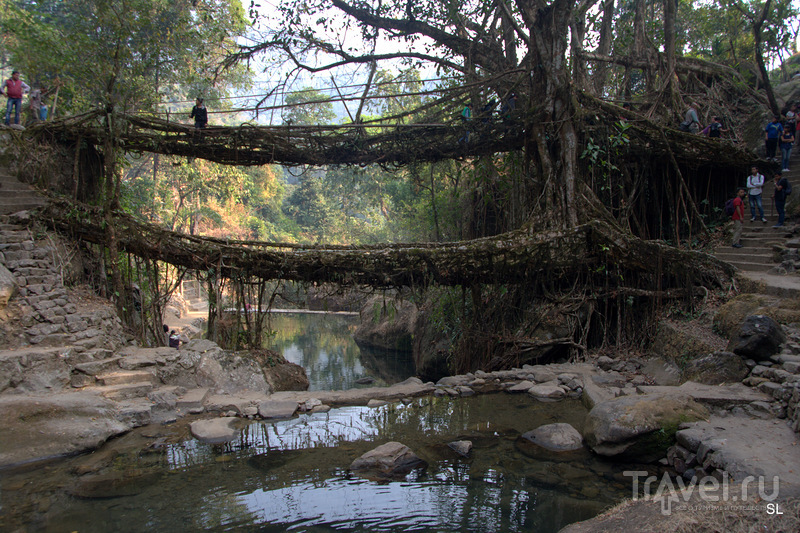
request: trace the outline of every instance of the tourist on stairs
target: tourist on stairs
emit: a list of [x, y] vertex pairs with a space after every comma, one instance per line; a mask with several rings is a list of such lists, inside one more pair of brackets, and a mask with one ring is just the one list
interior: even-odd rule
[[787, 196], [791, 191], [791, 187], [787, 179], [783, 177], [781, 172], [776, 172], [774, 179], [775, 190], [774, 195], [774, 201], [776, 209], [778, 213], [778, 223], [772, 227], [777, 228], [784, 226], [785, 214], [785, 205]]
[[762, 203], [762, 188], [765, 181], [764, 176], [759, 173], [757, 167], [753, 166], [747, 180], [747, 187], [749, 195], [749, 201], [751, 213], [751, 222], [756, 221], [756, 208], [758, 211], [758, 215], [762, 222], [766, 223], [767, 221], [764, 214]]
[[743, 228], [744, 214], [744, 204], [743, 199], [746, 193], [745, 188], [739, 188], [736, 196], [733, 201], [734, 209], [732, 216], [734, 226], [734, 230], [732, 242], [732, 247], [737, 248], [742, 248], [741, 237]]

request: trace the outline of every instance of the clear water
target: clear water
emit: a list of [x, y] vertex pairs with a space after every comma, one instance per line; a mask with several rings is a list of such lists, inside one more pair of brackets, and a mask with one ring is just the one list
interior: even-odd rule
[[[267, 343], [268, 347], [283, 354], [286, 359], [305, 368], [310, 383], [309, 390], [344, 390], [366, 386], [383, 386], [401, 382], [415, 374], [411, 355], [407, 353], [389, 352], [360, 348], [353, 340], [352, 335], [359, 322], [359, 317], [351, 315], [324, 314], [274, 313], [269, 316], [269, 328], [276, 333]], [[364, 378], [373, 378], [373, 383], [360, 385], [356, 381]]]
[[[540, 403], [524, 395], [496, 394], [457, 399], [428, 397], [378, 408], [348, 407], [274, 423], [242, 421], [242, 433], [237, 441], [223, 446], [202, 444], [188, 436], [186, 419], [172, 425], [140, 428], [107, 444], [97, 452], [28, 469], [0, 473], [0, 531], [90, 532], [129, 531], [327, 531], [554, 532], [574, 521], [588, 519], [629, 495], [629, 480], [621, 472], [632, 467], [602, 462], [587, 452], [563, 458], [543, 455], [522, 442], [520, 434], [546, 423], [568, 422], [581, 431], [586, 412], [579, 402]], [[389, 440], [405, 443], [429, 464], [398, 481], [374, 482], [355, 476], [347, 469], [355, 458]], [[470, 458], [458, 457], [446, 444], [454, 440], [471, 440], [474, 445]]]

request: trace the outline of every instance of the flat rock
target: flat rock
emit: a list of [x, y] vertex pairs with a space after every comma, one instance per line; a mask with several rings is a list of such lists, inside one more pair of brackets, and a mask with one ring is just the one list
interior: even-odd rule
[[299, 408], [298, 402], [294, 401], [276, 401], [269, 400], [261, 402], [258, 406], [258, 414], [265, 419], [284, 419], [291, 418]]
[[797, 444], [798, 438], [785, 421], [773, 419], [752, 419], [748, 417], [730, 416], [725, 417], [713, 416], [707, 421], [696, 422], [676, 433], [678, 441], [689, 446], [691, 451], [695, 451], [703, 447], [704, 460], [710, 460], [716, 467], [726, 471], [736, 481], [740, 481], [747, 476], [764, 476], [768, 482], [768, 493], [774, 476], [780, 479], [780, 498], [800, 496], [800, 470], [797, 466], [800, 462], [800, 448]]
[[42, 396], [10, 396], [0, 397], [0, 425], [2, 432], [0, 439], [0, 467], [96, 449], [110, 437], [129, 431], [133, 426], [119, 419], [115, 403], [93, 394], [78, 392], [69, 392]]
[[187, 410], [203, 407], [204, 402], [209, 395], [209, 389], [205, 388], [197, 388], [188, 390], [176, 400], [176, 408]]
[[551, 401], [563, 399], [567, 393], [558, 385], [547, 383], [543, 383], [532, 386], [528, 389], [527, 393], [537, 399], [542, 400], [549, 400]]
[[236, 417], [221, 417], [214, 419], [196, 421], [191, 423], [190, 428], [192, 435], [200, 441], [211, 444], [218, 444], [235, 440], [240, 432], [233, 426], [237, 419]]
[[[268, 399], [276, 401], [290, 400], [299, 403], [303, 403], [311, 399], [316, 398], [326, 405], [334, 406], [353, 405], [366, 405], [370, 399], [379, 399], [389, 401], [426, 395], [433, 393], [436, 388], [432, 383], [425, 383], [414, 377], [388, 387], [374, 387], [354, 389], [339, 391], [286, 391], [276, 392], [270, 395]], [[454, 394], [458, 396], [458, 392], [453, 390]]]
[[750, 403], [754, 401], [769, 401], [769, 397], [765, 394], [739, 383], [719, 385], [707, 385], [688, 381], [679, 387], [661, 386], [640, 386], [636, 388], [642, 394], [685, 394], [700, 403], [713, 406], [726, 408]]
[[204, 401], [204, 406], [207, 411], [224, 413], [232, 411], [237, 414], [243, 414], [248, 407], [258, 405], [269, 397], [265, 394], [243, 391], [234, 395], [223, 394], [209, 395]]
[[506, 389], [507, 392], [514, 393], [522, 393], [526, 392], [535, 385], [535, 383], [527, 380], [525, 380], [512, 386]]

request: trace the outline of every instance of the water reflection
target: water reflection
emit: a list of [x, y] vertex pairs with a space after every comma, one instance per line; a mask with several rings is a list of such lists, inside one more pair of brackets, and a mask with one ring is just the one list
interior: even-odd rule
[[410, 354], [359, 349], [352, 336], [358, 324], [359, 317], [350, 315], [276, 313], [269, 316], [269, 326], [275, 334], [268, 343], [268, 347], [283, 354], [286, 359], [305, 368], [310, 382], [309, 390], [344, 390], [358, 387], [357, 380], [364, 378], [373, 378], [375, 382], [367, 386], [380, 386], [398, 383], [415, 374]]
[[[568, 461], [537, 459], [523, 452], [519, 437], [524, 432], [557, 419], [582, 429], [586, 410], [576, 401], [543, 404], [524, 396], [498, 394], [459, 399], [429, 397], [378, 408], [347, 407], [281, 422], [245, 423], [240, 439], [225, 445], [205, 445], [186, 436], [185, 426], [142, 428], [107, 445], [102, 451], [115, 459], [103, 470], [82, 476], [74, 474], [93, 459], [92, 455], [75, 458], [23, 473], [4, 473], [0, 482], [0, 530], [79, 531], [83, 532], [227, 530], [256, 531], [522, 531], [555, 532], [568, 523], [591, 517], [629, 494], [628, 481], [621, 473], [632, 466], [603, 463], [587, 452]], [[414, 472], [401, 481], [378, 483], [352, 476], [347, 467], [364, 452], [390, 440], [404, 442], [429, 464], [426, 470]], [[448, 441], [469, 439], [475, 444], [470, 458], [457, 457], [447, 446]], [[113, 479], [113, 488], [125, 496], [114, 497], [97, 482]], [[162, 449], [150, 445], [156, 436], [167, 443]]]

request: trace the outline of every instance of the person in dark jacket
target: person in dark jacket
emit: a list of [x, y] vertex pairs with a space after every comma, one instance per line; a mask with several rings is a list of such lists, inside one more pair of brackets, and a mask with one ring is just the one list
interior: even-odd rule
[[197, 97], [195, 106], [191, 110], [190, 118], [194, 118], [195, 124], [195, 128], [200, 129], [206, 128], [208, 122], [208, 118], [207, 109], [204, 105], [204, 99]]
[[783, 227], [785, 218], [785, 205], [788, 193], [792, 190], [787, 179], [783, 177], [781, 172], [776, 172], [774, 178], [774, 183], [775, 187], [774, 196], [775, 207], [778, 213], [778, 223], [772, 227], [776, 228]]

